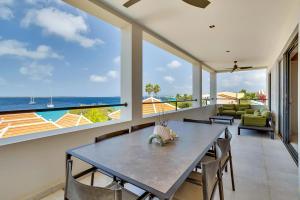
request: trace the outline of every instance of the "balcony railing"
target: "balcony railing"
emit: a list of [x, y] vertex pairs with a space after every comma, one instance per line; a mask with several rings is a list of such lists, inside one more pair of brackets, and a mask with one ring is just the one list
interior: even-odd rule
[[[78, 126], [91, 124], [99, 122], [104, 122], [112, 120], [120, 119], [121, 115], [120, 107], [127, 107], [127, 102], [122, 104], [117, 104], [85, 105], [69, 107], [58, 107], [50, 108], [34, 109], [16, 110], [0, 111], [0, 138], [7, 138], [15, 136], [31, 134], [39, 132], [44, 132], [53, 130], [73, 127]], [[114, 107], [116, 109], [111, 109]]]
[[[178, 111], [178, 109], [181, 109], [188, 108], [192, 107], [192, 102], [196, 102], [198, 100], [196, 99], [188, 99], [186, 100], [179, 100], [161, 101], [147, 102], [143, 102], [143, 106], [144, 105], [158, 104], [159, 105], [158, 112], [163, 112], [172, 111]], [[143, 111], [144, 113], [142, 114], [148, 114], [144, 111], [148, 108], [144, 108]]]
[[0, 115], [13, 114], [17, 114], [33, 112], [40, 112], [57, 111], [69, 110], [86, 109], [99, 108], [116, 107], [126, 107], [129, 105], [126, 103], [122, 103], [124, 104], [109, 104], [91, 105], [74, 106], [70, 107], [57, 107], [51, 108], [33, 109], [28, 109], [16, 110], [0, 111]]
[[250, 99], [242, 99], [226, 98], [217, 98], [216, 101], [217, 99], [217, 104], [242, 104], [259, 105], [267, 105], [268, 103], [268, 99], [260, 99], [256, 98]]

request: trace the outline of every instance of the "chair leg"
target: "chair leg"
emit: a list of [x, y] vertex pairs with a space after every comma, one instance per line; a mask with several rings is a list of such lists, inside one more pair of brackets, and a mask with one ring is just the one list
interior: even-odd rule
[[220, 200], [224, 200], [224, 192], [223, 188], [222, 175], [220, 170], [218, 173], [218, 180], [219, 178], [218, 184], [219, 192]]
[[91, 177], [91, 186], [95, 185], [94, 184], [94, 178], [95, 172], [92, 172]]
[[231, 151], [229, 151], [229, 158], [230, 164], [231, 178], [232, 186], [232, 190], [235, 191], [235, 185], [233, 171], [233, 167], [232, 160]]
[[228, 165], [226, 163], [225, 170], [226, 174], [228, 171]]

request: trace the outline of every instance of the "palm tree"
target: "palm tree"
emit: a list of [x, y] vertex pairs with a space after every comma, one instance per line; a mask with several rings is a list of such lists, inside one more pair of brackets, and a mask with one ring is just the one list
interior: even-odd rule
[[148, 94], [148, 96], [151, 96], [151, 94], [154, 90], [153, 85], [150, 83], [148, 83], [147, 85], [146, 83], [145, 90]]
[[153, 87], [153, 91], [155, 95], [156, 97], [157, 95], [160, 91], [161, 89], [159, 85], [158, 84], [154, 84]]

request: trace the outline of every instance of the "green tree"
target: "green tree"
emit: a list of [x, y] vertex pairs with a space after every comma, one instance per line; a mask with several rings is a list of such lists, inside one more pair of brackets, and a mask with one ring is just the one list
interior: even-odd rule
[[109, 108], [92, 108], [90, 109], [79, 109], [68, 111], [72, 114], [76, 114], [79, 115], [81, 114], [94, 123], [99, 122], [103, 122], [111, 120], [109, 116], [107, 115], [112, 112], [113, 112], [113, 109]]
[[148, 94], [148, 96], [152, 96], [151, 95], [154, 90], [154, 88], [152, 84], [150, 83], [148, 83], [147, 85], [146, 83], [145, 90]]
[[161, 89], [159, 85], [158, 84], [154, 84], [153, 87], [153, 92], [155, 95], [156, 97], [157, 95], [160, 91]]

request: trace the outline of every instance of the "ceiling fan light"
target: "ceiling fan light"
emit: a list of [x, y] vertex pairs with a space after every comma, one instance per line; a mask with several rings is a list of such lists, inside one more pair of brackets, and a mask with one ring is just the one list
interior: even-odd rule
[[185, 1], [184, 2], [197, 7], [202, 8], [206, 8], [210, 3], [210, 1], [206, 0], [183, 0], [181, 1]]

